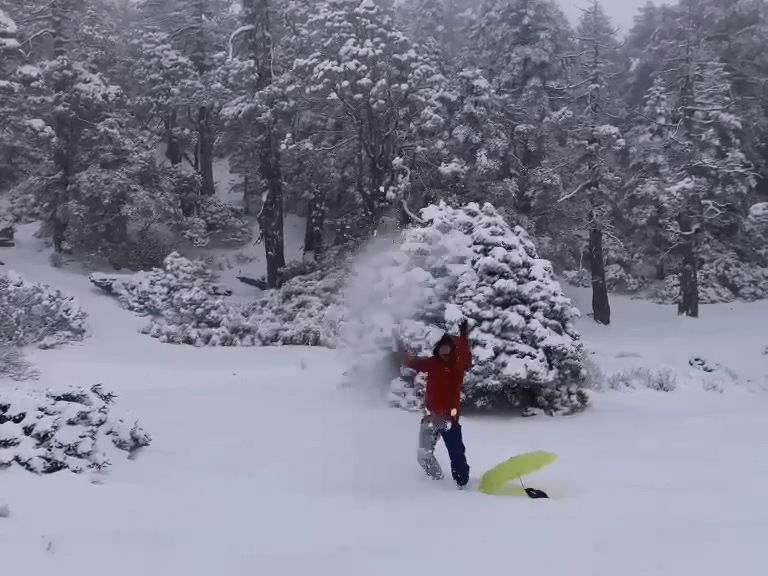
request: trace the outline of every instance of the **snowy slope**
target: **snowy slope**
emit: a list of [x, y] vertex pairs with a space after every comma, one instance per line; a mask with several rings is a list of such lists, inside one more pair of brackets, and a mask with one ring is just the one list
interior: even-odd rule
[[[348, 362], [343, 352], [298, 348], [244, 349], [198, 349], [165, 345], [135, 331], [143, 322], [91, 287], [84, 275], [51, 269], [30, 238], [23, 238], [15, 249], [1, 252], [0, 259], [33, 281], [45, 281], [77, 295], [91, 316], [92, 337], [81, 346], [33, 354], [43, 380], [21, 385], [38, 387], [51, 383], [102, 383], [119, 394], [119, 404], [137, 414], [155, 442], [133, 461], [121, 461], [95, 480], [66, 473], [40, 478], [15, 469], [0, 472], [0, 508], [7, 503], [11, 515], [0, 519], [0, 556], [8, 574], [122, 575], [377, 575], [437, 573], [446, 576], [482, 573], [587, 576], [759, 575], [767, 569], [761, 546], [768, 531], [768, 463], [764, 449], [768, 426], [768, 394], [728, 381], [719, 394], [691, 384], [669, 394], [644, 390], [595, 394], [591, 410], [568, 418], [504, 419], [466, 417], [464, 426], [470, 464], [476, 474], [516, 452], [532, 449], [555, 450], [561, 459], [528, 481], [558, 497], [550, 501], [492, 497], [453, 489], [450, 481], [434, 482], [424, 477], [415, 460], [418, 415], [387, 408], [366, 382], [350, 388], [340, 387]], [[605, 371], [622, 370], [631, 365], [669, 365], [686, 375], [689, 354], [700, 354], [751, 378], [768, 373], [768, 357], [759, 354], [766, 338], [760, 323], [768, 311], [766, 304], [705, 306], [700, 321], [678, 319], [671, 308], [614, 299], [616, 325], [606, 328], [580, 323], [586, 342]]]
[[[583, 314], [579, 329], [590, 350], [594, 352], [593, 359], [608, 373], [630, 370], [635, 367], [667, 368], [675, 372], [681, 386], [722, 388], [735, 383], [753, 390], [768, 390], [768, 331], [764, 322], [768, 315], [768, 301], [742, 302], [701, 306], [699, 319], [676, 315], [676, 306], [661, 306], [645, 301], [611, 296], [612, 326], [601, 326], [588, 319], [585, 313], [591, 309], [591, 294], [590, 290], [565, 286], [565, 290]], [[711, 368], [719, 364], [719, 370], [708, 374], [690, 367], [689, 361], [694, 358], [704, 359]]]

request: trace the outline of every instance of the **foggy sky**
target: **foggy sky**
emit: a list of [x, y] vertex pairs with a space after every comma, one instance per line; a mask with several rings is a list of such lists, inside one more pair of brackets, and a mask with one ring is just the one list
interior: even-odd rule
[[[633, 18], [640, 7], [646, 4], [647, 0], [602, 0], [603, 7], [612, 20], [615, 26], [620, 28], [617, 36], [622, 37], [627, 34], [633, 23]], [[583, 0], [557, 0], [562, 9], [567, 15], [573, 24], [576, 25], [581, 15], [579, 8], [584, 8], [588, 4]], [[655, 4], [663, 4], [664, 2], [656, 0]]]

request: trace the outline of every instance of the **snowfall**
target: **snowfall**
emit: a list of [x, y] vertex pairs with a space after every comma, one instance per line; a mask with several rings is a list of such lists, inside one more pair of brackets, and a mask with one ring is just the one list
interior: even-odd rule
[[[3, 574], [84, 576], [345, 575], [438, 574], [442, 576], [482, 574], [597, 576], [746, 576], [768, 574], [765, 546], [768, 529], [768, 302], [702, 306], [701, 319], [677, 318], [674, 308], [614, 296], [612, 326], [597, 326], [584, 314], [578, 326], [595, 365], [606, 375], [664, 370], [678, 381], [674, 392], [661, 392], [637, 386], [591, 393], [592, 405], [582, 414], [564, 417], [513, 418], [466, 416], [463, 425], [473, 477], [514, 454], [539, 449], [558, 453], [557, 462], [526, 478], [527, 485], [548, 491], [550, 500], [492, 496], [473, 491], [457, 491], [450, 480], [428, 480], [416, 462], [418, 415], [389, 407], [379, 388], [367, 382], [349, 382], [346, 375], [355, 351], [302, 348], [197, 348], [164, 344], [137, 331], [145, 323], [96, 288], [71, 266], [55, 270], [30, 230], [21, 226], [16, 247], [0, 251], [2, 266], [75, 295], [89, 315], [91, 336], [79, 345], [31, 353], [42, 377], [33, 383], [0, 382], [4, 387], [102, 384], [119, 395], [118, 406], [135, 414], [154, 440], [132, 460], [115, 461], [106, 473], [35, 475], [15, 467], [0, 474], [0, 564]], [[588, 292], [565, 288], [583, 313], [590, 309]], [[698, 370], [694, 358], [704, 359], [711, 371]], [[448, 468], [444, 447], [438, 445], [438, 458]]]

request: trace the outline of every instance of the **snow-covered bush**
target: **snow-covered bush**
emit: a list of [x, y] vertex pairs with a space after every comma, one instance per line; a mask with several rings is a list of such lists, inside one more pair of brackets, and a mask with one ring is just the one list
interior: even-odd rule
[[718, 258], [701, 268], [704, 281], [712, 284], [716, 283], [726, 288], [732, 293], [734, 298], [750, 301], [761, 299], [768, 297], [768, 268], [746, 264], [734, 258]]
[[134, 271], [145, 270], [160, 266], [166, 256], [174, 251], [171, 243], [160, 234], [148, 232], [112, 247], [107, 258], [108, 262], [117, 270], [126, 269]]
[[[647, 279], [634, 275], [627, 271], [625, 267], [617, 263], [613, 263], [605, 265], [605, 277], [607, 289], [611, 292], [619, 292], [634, 293], [645, 287], [648, 283]], [[562, 272], [562, 278], [570, 285], [583, 288], [591, 288], [591, 274], [589, 270], [583, 268], [578, 270], [567, 270]]]
[[705, 389], [721, 392], [723, 385], [737, 383], [739, 382], [739, 377], [737, 373], [728, 367], [722, 366], [718, 363], [714, 363], [698, 356], [690, 357], [688, 363], [696, 372], [703, 372], [703, 375], [696, 374], [696, 379], [702, 383]]
[[[721, 257], [706, 263], [697, 272], [699, 301], [703, 304], [709, 304], [731, 302], [737, 299], [751, 301], [768, 297], [768, 268], [745, 264], [734, 258]], [[652, 300], [657, 303], [664, 304], [675, 304], [679, 298], [679, 275], [666, 276], [664, 283], [652, 294]]]
[[605, 271], [606, 277], [606, 286], [610, 292], [623, 292], [634, 293], [646, 286], [649, 280], [634, 275], [623, 266], [617, 263], [607, 264]]
[[606, 379], [605, 384], [610, 390], [633, 389], [642, 388], [665, 392], [673, 392], [677, 387], [677, 378], [674, 372], [666, 367], [655, 371], [644, 367], [637, 367], [617, 373], [610, 374]]
[[342, 271], [319, 271], [307, 276], [299, 276], [287, 282], [278, 290], [265, 291], [254, 303], [243, 305], [230, 303], [225, 300], [226, 292], [216, 285], [216, 277], [202, 261], [192, 261], [173, 252], [165, 260], [162, 268], [127, 276], [117, 277], [101, 274], [92, 274], [90, 278], [93, 283], [118, 298], [124, 307], [141, 315], [151, 316], [150, 321], [141, 331], [167, 343], [209, 346], [308, 345], [331, 346], [335, 345], [335, 324], [328, 312], [331, 306], [338, 297], [343, 279]]
[[[734, 300], [733, 294], [730, 290], [715, 282], [707, 282], [703, 269], [697, 272], [699, 302], [702, 304], [710, 304], [726, 302], [730, 302]], [[661, 285], [655, 288], [651, 295], [651, 299], [654, 303], [661, 304], [674, 304], [678, 302], [680, 297], [680, 279], [679, 275], [675, 274], [666, 277]]]
[[151, 437], [138, 424], [113, 415], [112, 406], [115, 396], [102, 390], [101, 385], [94, 385], [89, 390], [81, 387], [68, 387], [64, 389], [35, 392], [19, 390], [0, 389], [0, 468], [17, 464], [34, 473], [43, 474], [67, 470], [79, 473], [87, 469], [104, 469], [121, 453], [131, 453], [151, 443]]
[[341, 267], [332, 270], [319, 270], [311, 274], [293, 277], [282, 285], [280, 289], [267, 291], [258, 300], [248, 307], [246, 313], [250, 320], [258, 326], [258, 335], [262, 344], [305, 345], [335, 347], [337, 338], [336, 310], [339, 304], [341, 290], [345, 280], [345, 269]]
[[208, 246], [213, 240], [226, 244], [242, 244], [252, 239], [252, 231], [251, 226], [247, 220], [243, 218], [242, 210], [230, 204], [225, 203], [218, 199], [213, 197], [197, 202], [193, 215], [183, 218], [178, 226], [178, 232], [195, 246], [200, 247]]
[[10, 271], [0, 277], [0, 343], [22, 346], [34, 344], [41, 348], [49, 348], [72, 341], [82, 340], [87, 333], [86, 320], [87, 316], [73, 298], [47, 285], [29, 283], [16, 273]]
[[[424, 208], [422, 216], [429, 224], [424, 227], [406, 229], [392, 251], [379, 256], [357, 283], [358, 287], [352, 295], [345, 294], [346, 316], [343, 321], [343, 329], [347, 342], [361, 342], [367, 338], [371, 347], [391, 340], [392, 327], [397, 325], [404, 343], [415, 353], [431, 354], [431, 347], [444, 330], [455, 332], [462, 317], [469, 319], [474, 362], [465, 379], [465, 404], [478, 408], [523, 407], [526, 413], [570, 413], [583, 409], [589, 401], [583, 387], [586, 376], [582, 361], [582, 347], [573, 324], [579, 313], [563, 294], [548, 261], [539, 259], [533, 244], [522, 228], [511, 229], [491, 205], [470, 204], [457, 210], [442, 203]], [[414, 322], [404, 322], [409, 316]]]
[[106, 290], [117, 298], [125, 308], [141, 315], [158, 315], [177, 304], [183, 304], [190, 292], [195, 294], [203, 290], [210, 298], [216, 291], [215, 276], [207, 267], [203, 261], [192, 261], [173, 251], [163, 261], [163, 267], [130, 275], [115, 277], [100, 273], [91, 274], [90, 279], [92, 283]]
[[591, 273], [586, 269], [582, 268], [577, 270], [564, 270], [561, 275], [567, 284], [581, 288], [587, 288], [591, 287]]
[[606, 376], [599, 364], [595, 361], [592, 358], [588, 353], [584, 353], [583, 359], [583, 363], [586, 373], [585, 387], [592, 390], [599, 391], [603, 389], [606, 381]]

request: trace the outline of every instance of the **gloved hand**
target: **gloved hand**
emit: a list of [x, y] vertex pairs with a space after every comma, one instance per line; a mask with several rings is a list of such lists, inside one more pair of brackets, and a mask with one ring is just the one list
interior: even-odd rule
[[459, 326], [459, 331], [460, 335], [464, 337], [468, 335], [469, 328], [468, 327], [468, 322], [466, 318], [464, 318], [461, 322]]

